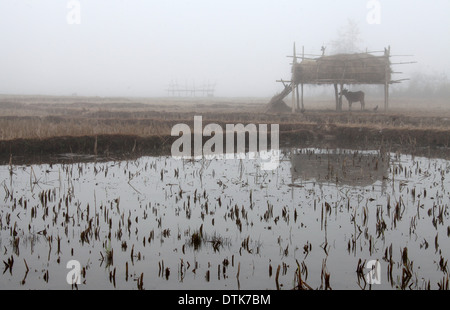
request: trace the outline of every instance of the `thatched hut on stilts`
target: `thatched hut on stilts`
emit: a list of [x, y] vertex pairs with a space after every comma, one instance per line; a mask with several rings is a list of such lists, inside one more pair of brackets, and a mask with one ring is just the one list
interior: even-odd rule
[[[283, 99], [292, 92], [292, 103], [291, 108], [292, 112], [304, 110], [303, 93], [303, 85], [307, 84], [316, 85], [320, 85], [329, 84], [334, 85], [336, 106], [336, 110], [342, 110], [342, 95], [339, 95], [342, 91], [345, 85], [361, 84], [384, 85], [384, 109], [388, 111], [389, 105], [389, 84], [398, 83], [403, 80], [392, 80], [391, 76], [393, 72], [391, 68], [390, 53], [390, 47], [384, 49], [384, 54], [381, 56], [376, 56], [370, 53], [339, 54], [327, 56], [323, 55], [317, 58], [306, 58], [303, 50], [300, 57], [296, 55], [294, 43], [294, 51], [292, 67], [292, 76], [290, 81], [281, 80], [276, 82], [282, 82], [284, 86], [284, 90], [273, 97], [269, 104], [269, 110], [273, 107], [284, 105]], [[299, 57], [301, 62], [296, 62]]]

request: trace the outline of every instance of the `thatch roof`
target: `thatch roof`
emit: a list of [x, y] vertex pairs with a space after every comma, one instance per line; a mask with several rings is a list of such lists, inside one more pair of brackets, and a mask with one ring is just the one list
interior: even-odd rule
[[366, 53], [359, 53], [355, 54], [340, 54], [328, 56], [323, 56], [316, 59], [304, 59], [299, 63], [294, 66], [295, 73], [294, 77], [296, 83], [311, 84], [332, 84], [336, 83], [351, 84], [385, 84], [386, 78], [389, 83], [391, 79], [391, 71], [389, 58], [385, 56], [376, 56]]

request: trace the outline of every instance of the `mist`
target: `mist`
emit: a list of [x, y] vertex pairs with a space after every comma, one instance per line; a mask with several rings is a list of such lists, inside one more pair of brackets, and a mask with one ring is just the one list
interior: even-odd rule
[[182, 85], [217, 83], [215, 97], [269, 97], [281, 89], [276, 79], [290, 79], [290, 57], [295, 41], [299, 52], [304, 45], [305, 53], [320, 54], [321, 47], [325, 45], [327, 54], [332, 53], [332, 42], [339, 39], [339, 32], [351, 19], [357, 26], [360, 38], [355, 47], [359, 50], [378, 51], [390, 45], [392, 55], [415, 55], [407, 58], [398, 57], [399, 61], [417, 61], [417, 64], [394, 67], [402, 73], [401, 78], [414, 78], [417, 72], [439, 76], [450, 74], [450, 42], [450, 21], [446, 16], [450, 10], [450, 1], [380, 1], [380, 24], [368, 23], [368, 1], [220, 1], [168, 1], [80, 0], [79, 23], [68, 23], [73, 7], [68, 6], [71, 1], [41, 0], [4, 1], [0, 1], [0, 36], [3, 47], [0, 51], [0, 94], [25, 94], [107, 96], [166, 97], [168, 85], [174, 81]]

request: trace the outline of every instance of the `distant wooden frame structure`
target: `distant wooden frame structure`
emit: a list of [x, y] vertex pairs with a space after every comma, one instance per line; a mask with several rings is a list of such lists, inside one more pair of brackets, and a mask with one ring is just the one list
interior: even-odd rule
[[188, 83], [186, 82], [184, 87], [180, 87], [177, 81], [172, 80], [167, 89], [167, 97], [174, 97], [176, 96], [181, 97], [196, 97], [198, 93], [202, 93], [203, 97], [207, 96], [208, 97], [214, 97], [216, 83], [211, 83], [203, 84], [202, 86], [196, 87], [194, 81], [191, 87], [188, 87]]
[[[324, 55], [325, 49], [323, 46], [321, 56], [315, 55], [305, 55], [303, 46], [301, 56], [297, 56], [294, 42], [293, 56], [286, 56], [293, 58], [290, 81], [282, 80], [276, 82], [282, 82], [285, 87], [283, 91], [272, 98], [271, 103], [280, 101], [292, 92], [292, 113], [299, 109], [304, 110], [303, 88], [304, 84], [317, 85], [324, 85], [329, 84], [334, 85], [336, 106], [337, 111], [342, 110], [342, 95], [338, 95], [342, 92], [344, 85], [366, 84], [377, 85], [384, 85], [384, 108], [386, 112], [389, 108], [389, 85], [409, 79], [392, 80], [392, 74], [401, 72], [393, 72], [391, 68], [391, 59], [390, 46], [382, 51], [347, 54], [339, 54], [327, 56]], [[376, 56], [372, 53], [383, 53], [383, 56]], [[416, 62], [402, 62], [394, 64], [407, 64]], [[395, 55], [398, 56], [413, 56], [411, 55]], [[302, 62], [297, 62], [299, 57]]]

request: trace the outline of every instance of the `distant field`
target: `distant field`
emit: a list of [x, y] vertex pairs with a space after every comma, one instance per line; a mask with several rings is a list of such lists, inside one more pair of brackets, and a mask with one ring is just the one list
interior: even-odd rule
[[338, 143], [349, 143], [366, 147], [371, 144], [378, 146], [381, 142], [406, 147], [448, 147], [450, 140], [450, 103], [443, 101], [427, 101], [415, 99], [391, 99], [390, 112], [383, 112], [383, 101], [367, 98], [366, 111], [360, 111], [358, 103], [354, 105], [352, 112], [347, 111], [348, 105], [344, 99], [343, 112], [335, 112], [333, 100], [315, 99], [305, 98], [305, 113], [269, 114], [265, 113], [269, 98], [118, 98], [83, 97], [20, 96], [11, 96], [1, 95], [0, 100], [0, 153], [2, 157], [52, 154], [61, 153], [107, 153], [131, 151], [145, 152], [171, 141], [170, 133], [173, 125], [184, 122], [192, 127], [194, 115], [203, 115], [203, 124], [216, 123], [223, 125], [230, 123], [280, 123], [280, 141], [287, 145], [297, 144], [307, 145]]

